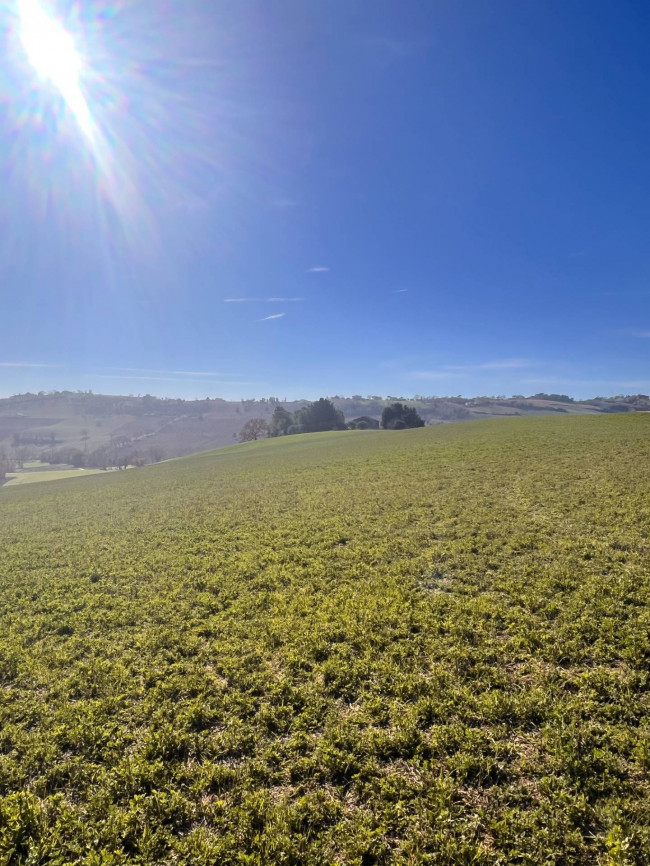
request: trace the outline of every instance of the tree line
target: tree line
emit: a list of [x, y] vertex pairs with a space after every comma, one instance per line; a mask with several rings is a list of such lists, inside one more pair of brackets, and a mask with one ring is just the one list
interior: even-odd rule
[[[240, 432], [239, 438], [241, 442], [252, 441], [267, 437], [272, 438], [294, 434], [333, 431], [357, 428], [361, 426], [352, 422], [346, 423], [343, 412], [337, 409], [329, 399], [321, 398], [291, 413], [281, 405], [276, 405], [270, 423], [263, 418], [255, 418], [248, 420]], [[425, 423], [414, 408], [397, 402], [384, 407], [381, 418], [381, 427], [385, 429], [402, 429], [423, 427]]]

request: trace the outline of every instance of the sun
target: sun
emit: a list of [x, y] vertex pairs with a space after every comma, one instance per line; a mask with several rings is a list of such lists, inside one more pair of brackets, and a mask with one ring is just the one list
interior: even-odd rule
[[82, 62], [72, 37], [56, 19], [50, 17], [37, 0], [20, 0], [19, 9], [21, 24], [21, 40], [29, 61], [37, 73], [45, 80], [49, 80], [63, 92], [77, 85], [82, 68]]
[[18, 7], [20, 22], [20, 39], [26, 55], [32, 67], [41, 79], [54, 85], [58, 90], [84, 133], [90, 137], [92, 133], [92, 121], [89, 109], [81, 87], [81, 80], [84, 64], [73, 37], [56, 18], [52, 17], [38, 0], [19, 0]]

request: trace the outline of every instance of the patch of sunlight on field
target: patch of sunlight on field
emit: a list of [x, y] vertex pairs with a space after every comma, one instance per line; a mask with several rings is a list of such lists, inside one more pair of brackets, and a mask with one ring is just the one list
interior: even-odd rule
[[10, 480], [4, 485], [5, 487], [50, 481], [81, 477], [98, 474], [106, 474], [107, 470], [95, 469], [69, 469], [71, 470], [37, 471], [27, 471], [8, 474]]

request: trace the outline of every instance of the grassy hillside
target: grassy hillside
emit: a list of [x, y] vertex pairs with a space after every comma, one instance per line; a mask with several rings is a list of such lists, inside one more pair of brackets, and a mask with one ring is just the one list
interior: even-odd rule
[[[17, 469], [26, 461], [41, 459], [90, 468], [102, 468], [119, 465], [120, 456], [130, 457], [129, 463], [149, 463], [231, 445], [249, 419], [256, 418], [270, 420], [275, 404], [273, 399], [230, 401], [220, 399], [192, 400], [160, 399], [150, 396], [116, 396], [77, 392], [43, 392], [0, 399], [0, 464], [4, 455]], [[650, 397], [638, 396], [579, 401], [526, 398], [450, 398], [418, 397], [408, 401], [429, 425], [465, 420], [549, 414], [586, 414], [650, 410]], [[378, 419], [389, 402], [405, 397], [356, 397], [333, 397], [333, 402], [349, 420], [366, 415]], [[306, 400], [281, 404], [290, 412], [306, 405]], [[82, 462], [75, 461], [75, 455], [81, 455]]]
[[70, 478], [81, 478], [90, 475], [103, 473], [103, 470], [93, 469], [80, 469], [68, 468], [66, 469], [59, 469], [29, 470], [11, 473], [6, 476], [8, 480], [4, 483], [6, 487], [35, 483], [40, 483], [44, 481], [57, 481]]
[[495, 420], [402, 432], [316, 434], [245, 445], [132, 471], [0, 490], [0, 863], [163, 864], [618, 864], [650, 862], [650, 576], [648, 568], [650, 525], [650, 415]]

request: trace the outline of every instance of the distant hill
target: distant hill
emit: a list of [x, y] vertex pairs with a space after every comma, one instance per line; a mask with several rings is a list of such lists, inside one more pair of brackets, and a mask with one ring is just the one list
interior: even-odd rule
[[[84, 392], [42, 392], [38, 394], [23, 394], [0, 400], [0, 452], [17, 462], [51, 457], [61, 463], [74, 464], [80, 455], [93, 455], [95, 464], [114, 463], [120, 459], [149, 463], [233, 444], [246, 421], [255, 417], [269, 418], [280, 401], [275, 398], [256, 400], [228, 401], [219, 398], [191, 401], [141, 396], [100, 395]], [[475, 419], [552, 414], [590, 414], [620, 412], [650, 411], [650, 398], [645, 395], [624, 396], [577, 401], [560, 394], [539, 394], [532, 397], [418, 397], [411, 399], [402, 396], [330, 397], [349, 421], [362, 416], [379, 420], [384, 406], [397, 399], [414, 406], [428, 425]], [[282, 403], [290, 412], [306, 404], [307, 400]]]

